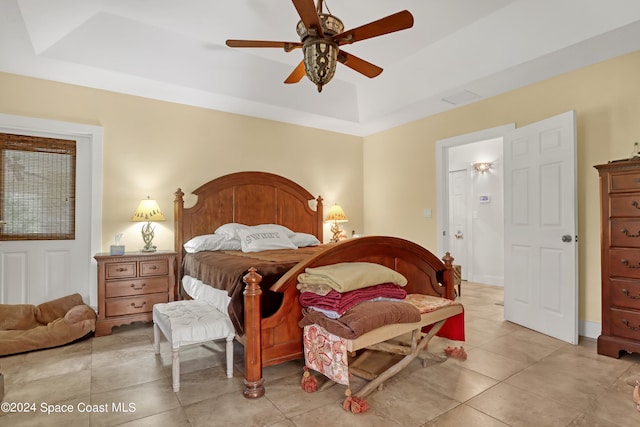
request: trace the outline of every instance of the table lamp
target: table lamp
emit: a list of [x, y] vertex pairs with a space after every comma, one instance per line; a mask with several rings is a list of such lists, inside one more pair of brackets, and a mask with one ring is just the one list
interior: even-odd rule
[[330, 242], [334, 243], [340, 241], [340, 235], [343, 231], [339, 224], [340, 223], [349, 222], [341, 206], [336, 203], [330, 209], [324, 221], [332, 223], [331, 228], [331, 232], [334, 234]]
[[144, 243], [145, 241], [145, 245], [141, 252], [155, 252], [157, 247], [152, 245], [152, 240], [154, 236], [154, 228], [151, 223], [153, 221], [164, 221], [165, 218], [156, 201], [147, 197], [147, 199], [143, 199], [138, 206], [132, 218], [132, 221], [137, 222], [141, 222], [146, 221], [147, 223], [143, 225], [141, 232]]

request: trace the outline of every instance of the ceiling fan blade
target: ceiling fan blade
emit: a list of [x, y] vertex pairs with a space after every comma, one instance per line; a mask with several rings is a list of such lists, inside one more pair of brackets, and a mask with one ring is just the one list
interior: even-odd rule
[[382, 73], [383, 69], [358, 57], [357, 57], [342, 50], [340, 50], [338, 54], [338, 61], [350, 68], [370, 78], [375, 77]]
[[414, 22], [413, 16], [409, 11], [405, 10], [356, 28], [349, 30], [337, 35], [333, 36], [333, 40], [340, 45], [347, 44], [390, 33], [410, 28], [412, 27]]
[[304, 61], [301, 61], [291, 74], [288, 77], [284, 82], [286, 84], [298, 83], [306, 74], [306, 71], [304, 65]]
[[[303, 23], [308, 30], [315, 28], [319, 37], [323, 36], [322, 26], [321, 25], [316, 6], [312, 0], [292, 0], [295, 7]], [[310, 33], [313, 31], [309, 31]]]
[[226, 41], [226, 45], [230, 47], [237, 48], [283, 48], [287, 53], [297, 48], [301, 48], [303, 43], [297, 42], [267, 41], [253, 40], [230, 40], [232, 39]]

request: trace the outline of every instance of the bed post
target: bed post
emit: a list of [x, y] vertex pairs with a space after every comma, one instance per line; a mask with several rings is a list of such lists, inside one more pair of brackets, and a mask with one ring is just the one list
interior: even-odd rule
[[176, 282], [174, 286], [175, 291], [174, 300], [178, 300], [182, 299], [180, 285], [183, 274], [182, 260], [183, 258], [183, 232], [182, 227], [184, 203], [183, 196], [185, 195], [179, 187], [175, 193], [174, 206], [174, 249], [177, 255], [176, 258], [177, 267]]
[[445, 288], [445, 297], [452, 300], [454, 299], [454, 279], [453, 264], [454, 258], [447, 251], [442, 259], [445, 265], [446, 269], [443, 275], [443, 280]]
[[251, 267], [248, 273], [242, 278], [246, 285], [243, 293], [244, 297], [244, 320], [245, 342], [244, 350], [245, 352], [245, 375], [243, 395], [247, 398], [257, 398], [263, 396], [265, 392], [262, 375], [261, 332], [262, 325], [261, 300], [262, 291], [260, 285], [262, 278], [257, 272], [255, 268]]
[[316, 229], [317, 227], [317, 236], [320, 241], [324, 244], [323, 235], [324, 218], [323, 211], [323, 198], [319, 195], [316, 200], [316, 204], [317, 220]]

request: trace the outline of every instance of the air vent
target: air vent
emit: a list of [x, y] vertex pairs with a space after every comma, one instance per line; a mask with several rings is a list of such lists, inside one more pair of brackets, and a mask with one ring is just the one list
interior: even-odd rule
[[462, 91], [454, 94], [446, 98], [443, 98], [442, 101], [456, 106], [466, 104], [472, 101], [482, 98], [482, 96], [467, 90]]

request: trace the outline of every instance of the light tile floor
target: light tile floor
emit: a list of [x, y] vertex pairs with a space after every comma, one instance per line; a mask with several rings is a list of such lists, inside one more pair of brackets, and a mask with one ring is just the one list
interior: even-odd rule
[[[169, 345], [163, 340], [160, 356], [154, 356], [152, 327], [148, 324], [137, 324], [118, 328], [109, 336], [89, 339], [59, 348], [0, 358], [0, 370], [5, 376], [5, 403], [12, 403], [21, 413], [0, 413], [0, 426], [270, 426], [277, 427], [334, 425], [341, 426], [537, 426], [640, 426], [640, 414], [633, 403], [631, 382], [640, 376], [640, 355], [630, 354], [618, 359], [598, 355], [594, 340], [582, 339], [577, 347], [503, 321], [503, 288], [464, 282], [461, 300], [465, 306], [468, 360], [462, 361], [451, 359], [423, 368], [417, 360], [367, 398], [371, 410], [354, 416], [341, 408], [345, 386], [335, 386], [324, 391], [307, 394], [300, 389], [303, 362], [296, 361], [264, 369], [266, 392], [264, 398], [250, 400], [241, 396], [243, 374], [242, 347], [236, 343], [235, 377], [226, 379], [224, 365], [224, 341], [185, 348], [181, 352], [182, 369], [180, 393], [173, 393], [171, 386], [171, 357]], [[431, 350], [440, 353], [445, 346], [462, 344], [437, 338], [432, 342]]]

